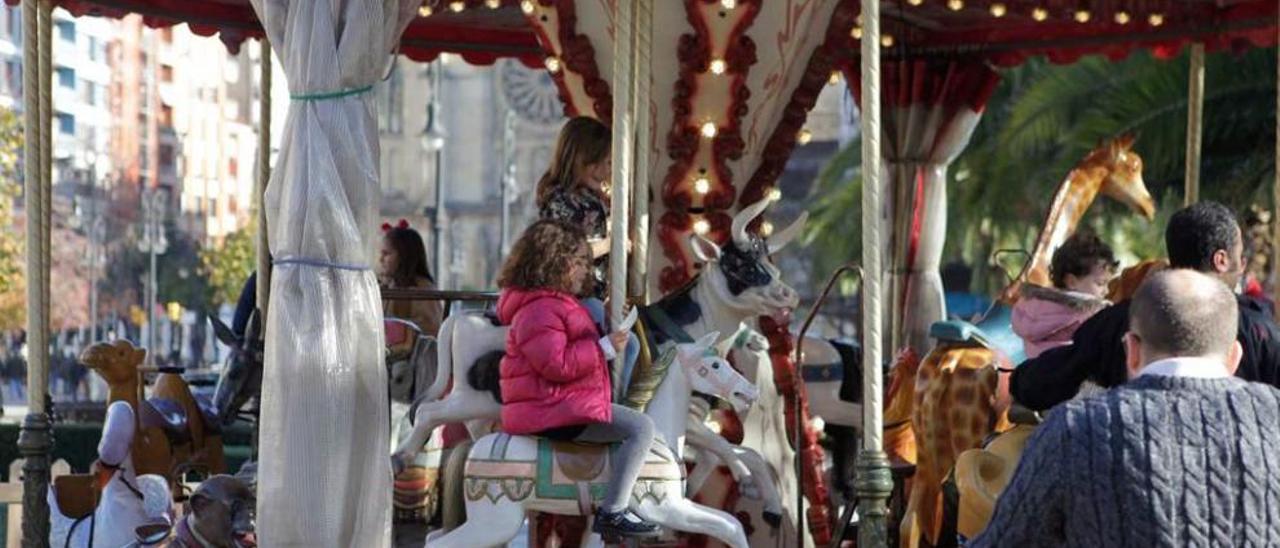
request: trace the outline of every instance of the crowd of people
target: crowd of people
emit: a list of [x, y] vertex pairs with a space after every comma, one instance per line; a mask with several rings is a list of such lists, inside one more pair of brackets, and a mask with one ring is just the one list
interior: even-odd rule
[[[1031, 438], [986, 530], [969, 546], [1262, 546], [1280, 543], [1280, 364], [1280, 335], [1268, 305], [1242, 292], [1244, 238], [1233, 211], [1216, 202], [1199, 202], [1172, 215], [1165, 232], [1168, 268], [1149, 274], [1132, 298], [1112, 304], [1098, 301], [1116, 266], [1110, 251], [1092, 235], [1078, 235], [1057, 251], [1052, 262], [1054, 288], [1037, 288], [1025, 293], [1015, 312], [1015, 324], [1032, 357], [1014, 369], [1009, 388], [1015, 402], [1047, 414]], [[1098, 387], [1092, 394], [1079, 394], [1088, 382]]]

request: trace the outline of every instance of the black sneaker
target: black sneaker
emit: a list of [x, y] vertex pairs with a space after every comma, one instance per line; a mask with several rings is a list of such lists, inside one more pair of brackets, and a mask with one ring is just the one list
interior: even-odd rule
[[605, 537], [621, 536], [626, 537], [648, 537], [657, 536], [660, 531], [659, 525], [643, 520], [629, 509], [616, 512], [609, 512], [602, 509], [597, 509], [593, 525], [593, 532], [600, 534]]

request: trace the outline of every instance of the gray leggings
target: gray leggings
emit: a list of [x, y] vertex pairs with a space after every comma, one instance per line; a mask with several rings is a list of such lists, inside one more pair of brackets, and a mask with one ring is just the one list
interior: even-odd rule
[[606, 489], [601, 508], [607, 512], [617, 512], [626, 509], [635, 483], [649, 451], [655, 435], [655, 426], [649, 417], [628, 407], [612, 403], [612, 423], [593, 423], [588, 425], [575, 437], [574, 441], [601, 444], [618, 444], [613, 448], [611, 461], [612, 475]]

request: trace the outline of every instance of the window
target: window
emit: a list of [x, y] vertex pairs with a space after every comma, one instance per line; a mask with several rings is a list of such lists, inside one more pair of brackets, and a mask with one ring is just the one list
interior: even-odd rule
[[172, 83], [174, 78], [174, 68], [169, 65], [165, 64], [160, 66], [160, 77], [162, 82], [167, 83]]
[[75, 40], [75, 22], [68, 20], [60, 20], [55, 23], [59, 37], [63, 40], [74, 42]]
[[15, 44], [20, 43], [22, 39], [21, 34], [21, 23], [22, 19], [21, 14], [18, 10], [19, 8], [9, 7], [5, 10], [7, 15], [6, 27], [9, 37]]
[[395, 64], [388, 79], [379, 85], [379, 129], [384, 132], [398, 135], [402, 133], [403, 127], [403, 77], [398, 64]]
[[91, 106], [97, 106], [101, 104], [99, 101], [100, 96], [98, 92], [102, 86], [86, 80], [82, 82], [81, 93], [81, 100], [85, 103]]
[[55, 72], [56, 72], [58, 81], [60, 87], [71, 89], [75, 89], [75, 73], [74, 69], [63, 67], [58, 67]]
[[75, 119], [73, 115], [65, 113], [58, 113], [56, 117], [60, 134], [69, 135], [75, 135]]
[[97, 37], [89, 36], [88, 39], [88, 58], [92, 61], [102, 61], [105, 57], [105, 49], [104, 45]]

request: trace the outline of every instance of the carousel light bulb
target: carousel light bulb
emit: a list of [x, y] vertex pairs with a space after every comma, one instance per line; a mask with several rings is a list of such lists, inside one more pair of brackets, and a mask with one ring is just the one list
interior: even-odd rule
[[491, 9], [497, 9], [501, 7], [501, 0], [486, 0], [485, 3], [486, 6]]
[[887, 34], [881, 35], [881, 46], [885, 48], [891, 48], [894, 44], [894, 36]]
[[1131, 20], [1131, 16], [1127, 12], [1123, 11], [1120, 11], [1114, 14], [1114, 20], [1117, 24], [1124, 25], [1128, 24]]
[[860, 40], [862, 36], [862, 27], [855, 27], [851, 30], [850, 35], [855, 39]]
[[912, 6], [919, 6], [923, 4], [923, 0], [908, 0], [908, 3]]
[[430, 17], [434, 13], [432, 7], [424, 4], [419, 9], [417, 14], [421, 17]]
[[1046, 9], [1039, 7], [1033, 9], [1032, 13], [1032, 17], [1035, 21], [1040, 22], [1045, 21], [1048, 17], [1048, 12]]
[[713, 138], [717, 135], [718, 129], [714, 122], [708, 121], [701, 125], [700, 132], [702, 136], [709, 139]]
[[1163, 14], [1157, 13], [1152, 13], [1148, 18], [1148, 23], [1153, 27], [1158, 27], [1164, 24], [1164, 18]]
[[462, 12], [466, 6], [465, 2], [461, 1], [454, 1], [449, 3], [449, 8], [452, 12], [457, 13]]
[[782, 196], [781, 190], [777, 188], [773, 188], [768, 192], [767, 197], [769, 201], [775, 202], [781, 200]]
[[707, 429], [716, 434], [720, 434], [723, 428], [719, 421], [713, 420], [709, 417], [705, 422]]
[[797, 143], [803, 146], [807, 144], [812, 140], [812, 134], [810, 130], [806, 128], [802, 128], [797, 134]]
[[523, 0], [520, 4], [521, 9], [524, 14], [529, 15], [533, 14], [536, 6], [532, 0]]
[[1091, 18], [1091, 13], [1087, 10], [1077, 10], [1074, 14], [1074, 19], [1079, 23], [1087, 23]]
[[760, 235], [766, 238], [773, 234], [774, 229], [774, 225], [769, 221], [763, 221], [760, 228]]
[[710, 63], [709, 68], [710, 72], [716, 75], [720, 75], [724, 73], [727, 69], [727, 63], [722, 59], [713, 59]]
[[832, 71], [829, 76], [828, 83], [830, 85], [839, 85], [841, 78], [840, 71]]
[[558, 58], [553, 56], [554, 57], [547, 57], [544, 62], [545, 68], [550, 72], [554, 74], [558, 72], [561, 68], [561, 63]]
[[701, 176], [694, 180], [694, 189], [698, 194], [703, 195], [707, 194], [710, 190], [710, 182], [708, 178], [704, 176]]
[[947, 0], [947, 6], [950, 10], [955, 11], [959, 11], [964, 8], [964, 4], [963, 0]]
[[990, 12], [993, 17], [1000, 18], [1006, 15], [1007, 11], [1007, 7], [1005, 4], [997, 2], [990, 5]]
[[709, 232], [710, 228], [710, 224], [704, 219], [699, 219], [693, 223], [693, 230], [696, 234], [701, 235], [705, 235]]
[[721, 0], [721, 5], [724, 9], [729, 10], [733, 10], [736, 6], [736, 0]]

